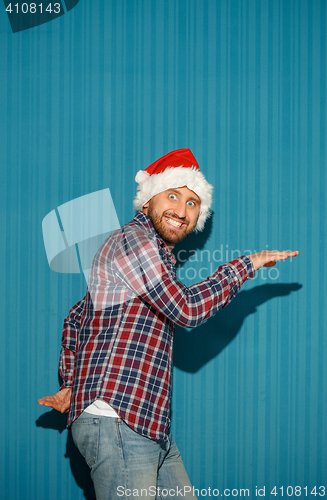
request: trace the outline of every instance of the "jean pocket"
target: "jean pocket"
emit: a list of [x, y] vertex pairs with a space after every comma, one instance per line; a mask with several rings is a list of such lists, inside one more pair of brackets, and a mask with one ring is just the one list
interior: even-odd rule
[[86, 417], [80, 416], [72, 425], [72, 434], [73, 440], [78, 449], [84, 458], [86, 462], [90, 468], [95, 465], [97, 461], [99, 438], [100, 426], [99, 422], [99, 418], [90, 417]]

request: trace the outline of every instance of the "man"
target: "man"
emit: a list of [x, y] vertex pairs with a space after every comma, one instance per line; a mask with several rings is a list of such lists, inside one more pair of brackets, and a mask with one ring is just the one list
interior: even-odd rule
[[195, 230], [202, 230], [210, 211], [213, 189], [200, 172], [195, 158], [188, 148], [171, 152], [137, 174], [138, 190], [134, 203], [138, 212], [132, 221], [113, 233], [100, 248], [95, 256], [89, 276], [87, 293], [83, 300], [73, 307], [65, 321], [60, 362], [60, 371], [64, 384], [56, 395], [43, 398], [38, 402], [63, 412], [69, 409], [68, 426], [72, 428], [73, 439], [89, 465], [98, 500], [138, 496], [195, 498], [178, 450], [169, 431], [171, 390], [173, 326], [195, 327], [224, 307], [235, 297], [244, 282], [262, 266], [269, 266], [298, 252], [266, 252], [240, 257], [221, 267], [211, 276], [201, 283], [186, 288], [176, 277], [175, 259], [171, 252], [174, 245]]

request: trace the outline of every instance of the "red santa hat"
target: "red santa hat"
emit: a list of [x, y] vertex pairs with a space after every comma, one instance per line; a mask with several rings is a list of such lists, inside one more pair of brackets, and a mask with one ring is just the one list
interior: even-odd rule
[[201, 201], [200, 211], [196, 229], [200, 231], [203, 229], [206, 220], [210, 215], [210, 209], [212, 201], [212, 195], [213, 187], [206, 180], [203, 174], [200, 172], [198, 164], [190, 149], [181, 149], [170, 152], [153, 163], [143, 171], [140, 170], [136, 175], [135, 180], [138, 184], [137, 194], [134, 200], [134, 209], [141, 210], [146, 203], [154, 196], [170, 188], [186, 187], [198, 195]]

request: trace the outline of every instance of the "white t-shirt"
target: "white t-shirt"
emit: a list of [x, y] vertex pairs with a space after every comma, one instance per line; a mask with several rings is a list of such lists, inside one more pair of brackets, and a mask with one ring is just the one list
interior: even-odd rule
[[97, 399], [83, 411], [87, 413], [100, 416], [105, 416], [110, 417], [119, 418], [119, 416], [115, 410], [106, 402], [102, 400], [98, 399]]

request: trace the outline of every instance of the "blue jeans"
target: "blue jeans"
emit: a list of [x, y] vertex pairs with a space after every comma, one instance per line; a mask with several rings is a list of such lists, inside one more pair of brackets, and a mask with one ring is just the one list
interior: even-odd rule
[[196, 499], [177, 447], [170, 434], [168, 442], [154, 441], [140, 435], [127, 426], [121, 418], [99, 417], [83, 412], [72, 426], [72, 438], [91, 469], [91, 475], [94, 485], [97, 500], [110, 500], [114, 499], [131, 500], [136, 497], [141, 498], [151, 498], [156, 500], [180, 498], [190, 500]]

